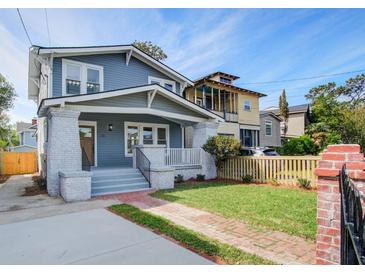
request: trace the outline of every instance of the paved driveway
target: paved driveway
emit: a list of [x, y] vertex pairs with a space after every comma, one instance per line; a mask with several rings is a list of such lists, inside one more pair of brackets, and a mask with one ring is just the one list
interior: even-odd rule
[[2, 225], [0, 225], [0, 264], [211, 264], [213, 263], [184, 248], [126, 220], [104, 209], [94, 209], [85, 211]]

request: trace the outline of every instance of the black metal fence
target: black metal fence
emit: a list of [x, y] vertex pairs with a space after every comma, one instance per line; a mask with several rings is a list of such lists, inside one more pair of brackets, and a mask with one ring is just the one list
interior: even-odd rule
[[346, 166], [344, 165], [341, 171], [340, 178], [341, 208], [341, 264], [346, 265], [360, 265], [365, 264], [365, 217], [363, 213], [362, 205], [361, 201], [363, 198], [358, 190], [354, 185], [347, 173]]
[[150, 170], [151, 164], [149, 160], [146, 156], [141, 150], [140, 148], [136, 147], [136, 166], [141, 172], [148, 182], [149, 183], [149, 187], [151, 187], [150, 178]]
[[91, 167], [91, 163], [84, 148], [82, 147], [81, 146], [82, 152], [82, 170], [89, 171], [90, 171]]

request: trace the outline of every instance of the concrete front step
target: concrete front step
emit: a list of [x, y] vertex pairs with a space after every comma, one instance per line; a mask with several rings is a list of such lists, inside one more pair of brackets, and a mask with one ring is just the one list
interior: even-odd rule
[[92, 196], [94, 196], [117, 193], [130, 192], [140, 190], [144, 190], [149, 189], [149, 184], [145, 178], [138, 169], [130, 168], [119, 168], [113, 167], [111, 168], [94, 168], [90, 171], [92, 171], [91, 185], [92, 191], [91, 190]]
[[94, 187], [101, 187], [105, 186], [105, 187], [109, 186], [118, 185], [125, 185], [137, 183], [147, 183], [146, 179], [142, 176], [137, 177], [139, 178], [133, 178], [123, 179], [117, 178], [119, 179], [108, 179], [97, 181], [91, 181], [91, 186]]
[[92, 182], [113, 181], [116, 180], [127, 180], [132, 179], [130, 180], [141, 178], [139, 179], [144, 179], [143, 175], [139, 172], [139, 173], [132, 174], [118, 175], [108, 174], [110, 175], [104, 175], [92, 176]]
[[149, 189], [149, 185], [147, 182], [139, 183], [128, 184], [124, 184], [109, 186], [96, 187], [92, 187], [91, 195], [94, 196], [109, 194], [116, 193], [129, 192], [144, 189]]

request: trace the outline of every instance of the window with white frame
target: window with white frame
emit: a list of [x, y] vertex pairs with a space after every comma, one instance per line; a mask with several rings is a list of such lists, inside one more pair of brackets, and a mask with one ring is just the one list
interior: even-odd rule
[[272, 121], [265, 120], [265, 135], [268, 136], [272, 136]]
[[163, 124], [141, 123], [129, 122], [125, 122], [124, 129], [125, 127], [125, 156], [132, 156], [133, 150], [133, 145], [142, 145], [147, 146], [151, 145], [158, 146], [169, 146], [169, 125]]
[[245, 111], [251, 111], [251, 101], [247, 100], [244, 101], [244, 106], [243, 107]]
[[158, 84], [163, 87], [172, 92], [176, 93], [176, 85], [174, 81], [169, 80], [161, 78], [150, 76], [148, 78], [148, 83], [151, 84]]
[[62, 95], [70, 95], [91, 93], [98, 92], [103, 90], [103, 67], [101, 66], [80, 62], [66, 59], [62, 59]]

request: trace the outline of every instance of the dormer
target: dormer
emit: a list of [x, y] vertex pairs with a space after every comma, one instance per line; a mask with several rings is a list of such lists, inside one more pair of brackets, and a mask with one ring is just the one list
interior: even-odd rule
[[225, 84], [232, 85], [234, 81], [240, 78], [240, 77], [233, 75], [221, 72], [217, 72], [210, 74], [203, 77], [201, 78], [211, 80]]

